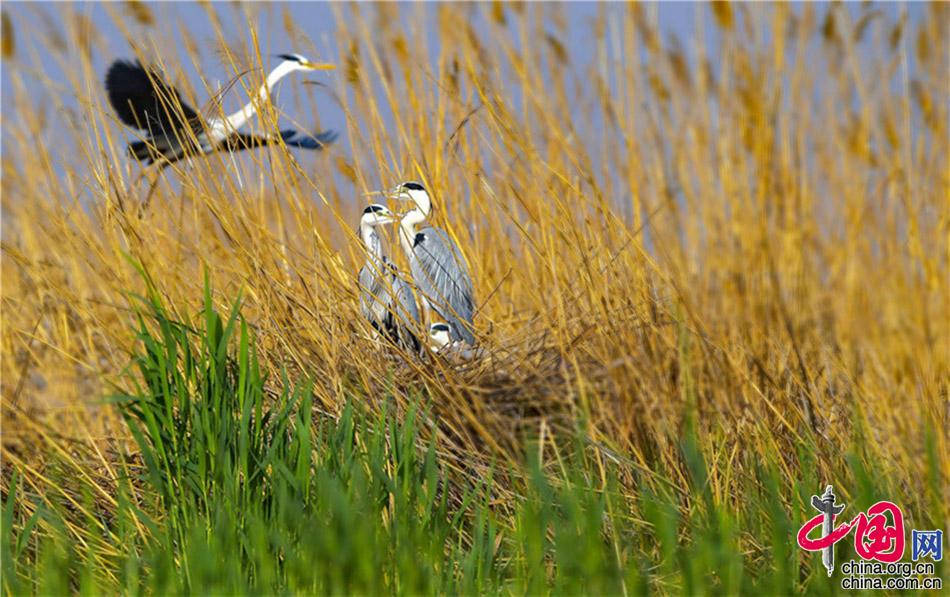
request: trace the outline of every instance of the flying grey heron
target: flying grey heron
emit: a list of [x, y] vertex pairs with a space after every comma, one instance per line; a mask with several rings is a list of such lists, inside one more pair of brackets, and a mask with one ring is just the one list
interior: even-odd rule
[[383, 255], [381, 241], [375, 227], [398, 221], [397, 217], [384, 206], [373, 204], [365, 208], [360, 220], [359, 233], [366, 250], [366, 262], [359, 272], [360, 302], [361, 313], [381, 335], [387, 336], [398, 345], [415, 352], [419, 352], [421, 345], [413, 332], [419, 325], [419, 312], [410, 285], [399, 276], [396, 266]]
[[158, 161], [161, 169], [189, 155], [202, 155], [222, 150], [232, 152], [273, 144], [280, 139], [289, 146], [307, 149], [321, 149], [335, 140], [337, 135], [334, 131], [326, 131], [310, 136], [290, 129], [282, 130], [276, 135], [271, 134], [257, 135], [237, 132], [256, 113], [258, 104], [266, 99], [274, 85], [282, 78], [295, 71], [329, 70], [335, 68], [332, 64], [313, 63], [297, 53], [277, 56], [283, 60], [268, 76], [256, 94], [243, 108], [226, 117], [202, 117], [183, 100], [179, 91], [164, 80], [159, 73], [136, 62], [116, 60], [107, 71], [105, 85], [109, 100], [122, 123], [145, 132], [145, 139], [131, 142], [128, 149], [131, 156], [147, 165]]
[[475, 339], [472, 326], [474, 311], [474, 294], [472, 281], [459, 247], [444, 230], [430, 226], [416, 228], [426, 221], [432, 210], [431, 198], [421, 183], [409, 181], [397, 186], [389, 195], [394, 199], [409, 201], [415, 204], [415, 208], [404, 214], [400, 221], [400, 243], [409, 260], [410, 270], [413, 280], [421, 295], [423, 307], [428, 321], [432, 320], [431, 311], [435, 311], [450, 327], [450, 336], [453, 341], [461, 340], [473, 346]]

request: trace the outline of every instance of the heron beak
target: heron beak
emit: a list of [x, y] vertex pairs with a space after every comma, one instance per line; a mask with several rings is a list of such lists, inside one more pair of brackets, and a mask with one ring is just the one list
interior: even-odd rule
[[335, 70], [336, 66], [332, 64], [326, 63], [315, 63], [307, 61], [302, 63], [303, 67], [310, 70]]

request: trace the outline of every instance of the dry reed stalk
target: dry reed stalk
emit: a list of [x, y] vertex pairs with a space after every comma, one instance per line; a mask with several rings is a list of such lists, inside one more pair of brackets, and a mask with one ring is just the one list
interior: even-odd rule
[[[87, 55], [71, 56], [46, 46], [70, 75], [59, 82], [27, 69], [13, 74], [13, 110], [3, 118], [3, 134], [18, 141], [5, 147], [3, 168], [2, 387], [4, 457], [26, 465], [28, 483], [43, 488], [43, 452], [58, 449], [60, 437], [94, 438], [72, 461], [79, 472], [88, 462], [114, 476], [124, 433], [113, 412], [97, 402], [124, 367], [134, 342], [126, 296], [142, 287], [125, 254], [140, 262], [182, 318], [200, 305], [203, 271], [210, 271], [221, 306], [243, 289], [248, 317], [274, 381], [283, 367], [313, 376], [318, 407], [334, 413], [347, 395], [376, 400], [392, 392], [401, 404], [421, 390], [431, 397], [444, 461], [460, 472], [482, 473], [492, 456], [518, 461], [523, 439], [544, 426], [553, 434], [583, 420], [590, 440], [645, 471], [664, 461], [678, 470], [677, 441], [691, 412], [695, 414], [716, 500], [731, 501], [759, 454], [778, 455], [785, 475], [796, 476], [795, 442], [815, 441], [829, 454], [843, 453], [857, 428], [869, 432], [869, 458], [899, 481], [912, 501], [924, 471], [922, 428], [947, 429], [949, 361], [947, 110], [938, 79], [947, 70], [946, 31], [928, 17], [912, 32], [919, 64], [913, 82], [905, 69], [910, 35], [883, 17], [850, 21], [844, 13], [716, 3], [711, 8], [722, 39], [717, 48], [668, 46], [659, 36], [654, 8], [603, 8], [593, 23], [596, 60], [586, 65], [544, 19], [564, 19], [561, 7], [441, 6], [408, 14], [403, 28], [366, 6], [336, 7], [341, 74], [329, 84], [342, 107], [351, 151], [295, 160], [282, 148], [240, 156], [213, 155], [168, 169], [149, 208], [139, 213], [140, 188], [130, 185], [138, 170], [124, 156], [125, 131], [117, 127]], [[425, 181], [437, 200], [435, 220], [458, 240], [473, 271], [480, 303], [477, 327], [492, 358], [460, 366], [407, 359], [376, 348], [358, 314], [355, 276], [361, 256], [352, 228], [364, 200], [350, 195], [416, 177]], [[245, 97], [259, 82], [264, 53], [254, 34], [235, 41], [216, 20], [215, 41], [233, 74], [253, 68], [230, 92]], [[50, 100], [30, 101], [19, 82], [34, 76], [54, 99], [64, 88], [79, 99], [81, 117], [56, 124], [57, 143], [46, 143]], [[426, 32], [439, 40], [439, 54], [407, 42], [406, 31]], [[169, 43], [155, 27], [138, 47], [146, 57]], [[899, 40], [860, 52], [851, 33]], [[947, 434], [936, 434], [941, 472], [950, 477]], [[826, 479], [842, 473], [841, 455], [821, 464]], [[779, 32], [768, 41], [751, 35], [752, 22]], [[877, 84], [881, 71], [903, 78], [904, 85]], [[481, 11], [486, 27], [471, 28], [468, 11]], [[267, 108], [260, 119], [272, 128], [280, 114]], [[167, 58], [162, 68], [178, 74], [179, 58]], [[201, 63], [192, 45], [181, 59]]]

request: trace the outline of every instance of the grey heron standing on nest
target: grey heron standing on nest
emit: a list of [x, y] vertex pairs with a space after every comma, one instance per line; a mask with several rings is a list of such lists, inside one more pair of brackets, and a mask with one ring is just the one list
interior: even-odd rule
[[109, 100], [121, 122], [131, 127], [144, 131], [145, 139], [129, 143], [129, 154], [137, 160], [146, 164], [159, 163], [161, 169], [186, 157], [209, 154], [218, 151], [234, 152], [276, 143], [279, 139], [289, 146], [307, 149], [321, 149], [336, 139], [336, 132], [326, 131], [310, 136], [288, 129], [275, 134], [256, 135], [237, 131], [256, 114], [259, 104], [266, 99], [276, 83], [288, 74], [299, 71], [332, 70], [335, 65], [314, 63], [298, 54], [279, 55], [282, 61], [268, 76], [253, 98], [238, 111], [225, 117], [203, 117], [185, 102], [176, 88], [164, 80], [159, 73], [136, 62], [116, 60], [107, 71], [105, 85]]
[[410, 181], [397, 186], [390, 194], [391, 198], [411, 202], [416, 206], [401, 217], [399, 231], [400, 243], [409, 260], [410, 269], [413, 280], [420, 293], [427, 321], [433, 322], [432, 310], [449, 326], [449, 336], [453, 342], [461, 341], [474, 346], [475, 340], [472, 324], [474, 313], [474, 294], [472, 281], [459, 247], [444, 230], [430, 226], [418, 227], [425, 223], [432, 210], [432, 200], [422, 184]]
[[383, 253], [380, 238], [375, 227], [398, 221], [397, 217], [384, 206], [373, 204], [365, 208], [360, 220], [359, 233], [366, 250], [366, 262], [359, 272], [360, 300], [361, 313], [380, 335], [386, 336], [396, 344], [414, 352], [419, 352], [421, 345], [413, 332], [419, 325], [419, 313], [410, 285], [399, 276], [397, 268]]

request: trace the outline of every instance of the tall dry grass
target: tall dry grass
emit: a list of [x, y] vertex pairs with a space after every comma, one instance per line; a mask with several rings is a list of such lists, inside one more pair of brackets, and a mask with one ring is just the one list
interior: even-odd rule
[[[848, 496], [845, 460], [855, 436], [864, 437], [862, 458], [909, 507], [946, 519], [950, 490], [928, 497], [921, 484], [927, 469], [926, 434], [934, 435], [941, 478], [949, 479], [950, 295], [948, 291], [947, 8], [935, 2], [917, 24], [891, 18], [872, 7], [716, 5], [696, 8], [697, 24], [713, 18], [718, 42], [667, 40], [657, 28], [657, 5], [604, 6], [589, 25], [588, 51], [570, 44], [563, 5], [336, 6], [339, 69], [327, 85], [347, 118], [321, 124], [343, 131], [353, 152], [336, 146], [314, 160], [277, 148], [240, 157], [212, 156], [168, 169], [147, 209], [137, 208], [146, 187], [123, 151], [130, 134], [116, 125], [92, 58], [110, 50], [90, 22], [64, 15], [66, 41], [39, 31], [16, 31], [18, 42], [33, 35], [41, 47], [10, 49], [12, 109], [3, 113], [2, 376], [4, 482], [12, 465], [38, 494], [53, 495], [45, 455], [59, 454], [73, 474], [96, 477], [107, 501], [118, 455], [133, 445], [114, 412], [100, 401], [124, 369], [135, 338], [126, 297], [144, 286], [128, 258], [142, 264], [170, 306], [192, 314], [201, 303], [204, 271], [210, 273], [221, 306], [240, 292], [274, 385], [283, 366], [314, 376], [317, 408], [333, 414], [347, 395], [375, 401], [424, 393], [432, 399], [442, 458], [452, 468], [476, 474], [492, 462], [518, 462], [526, 437], [556, 438], [560, 430], [580, 426], [598, 453], [641, 472], [648, 483], [686, 484], [676, 445], [688, 422], [696, 422], [716, 503], [738, 503], [761, 458], [775, 458], [789, 480], [799, 477], [798, 445], [815, 445], [822, 477]], [[353, 230], [367, 192], [406, 179], [424, 180], [436, 200], [435, 221], [458, 239], [476, 281], [476, 327], [490, 357], [463, 364], [405, 358], [376, 346], [359, 317], [355, 280], [362, 256]], [[218, 91], [212, 82], [184, 79], [180, 65], [198, 62], [196, 39], [169, 54], [169, 27], [138, 4], [108, 9], [145, 59], [163, 67], [197, 106]], [[242, 39], [216, 32], [220, 60], [234, 73], [254, 69], [229, 91], [243, 98], [260, 82], [263, 55], [254, 24], [261, 8], [245, 7], [249, 29]], [[307, 125], [318, 89], [288, 80], [297, 101], [287, 113]], [[35, 66], [40, 50], [63, 67], [66, 79], [52, 80]], [[304, 31], [285, 18], [287, 33], [304, 53], [313, 50]], [[32, 78], [46, 91], [41, 98], [27, 95], [22, 81]], [[278, 113], [268, 109], [262, 126], [274, 127]], [[78, 98], [78, 112], [63, 105], [62, 96]]]

